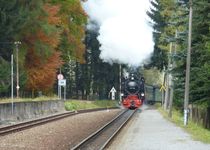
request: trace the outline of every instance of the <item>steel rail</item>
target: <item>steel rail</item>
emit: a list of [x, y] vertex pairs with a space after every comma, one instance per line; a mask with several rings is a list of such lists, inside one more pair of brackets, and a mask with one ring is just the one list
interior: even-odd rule
[[[0, 128], [0, 136], [2, 136], [16, 132], [31, 128], [35, 126], [41, 125], [44, 124], [61, 119], [71, 116], [84, 113], [92, 112], [97, 111], [106, 110], [107, 108], [95, 108], [97, 109], [92, 109], [80, 110], [67, 112], [50, 116], [37, 119], [36, 119], [29, 121], [18, 123], [16, 124], [3, 127]], [[113, 108], [108, 108], [110, 109], [116, 109], [115, 107]]]
[[95, 132], [83, 140], [78, 144], [72, 148], [70, 149], [73, 150], [101, 150], [105, 148], [115, 136], [123, 127], [130, 119], [134, 114], [137, 111], [135, 110], [129, 110], [127, 109], [121, 113], [105, 125]]

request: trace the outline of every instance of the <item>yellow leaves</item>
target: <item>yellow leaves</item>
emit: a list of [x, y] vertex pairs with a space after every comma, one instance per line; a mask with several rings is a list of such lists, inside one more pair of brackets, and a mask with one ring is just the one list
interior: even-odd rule
[[83, 58], [85, 51], [85, 46], [82, 40], [84, 38], [85, 34], [85, 25], [87, 21], [87, 15], [83, 9], [81, 5], [81, 2], [77, 0], [65, 1], [60, 2], [62, 1], [57, 0], [57, 4], [61, 5], [60, 6], [59, 16], [61, 19], [61, 28], [63, 29], [62, 38], [68, 39], [68, 45], [65, 46], [66, 50], [69, 50], [71, 54], [75, 57], [78, 62], [84, 62], [84, 58]]
[[82, 42], [81, 39], [77, 38], [74, 36], [73, 36], [70, 34], [68, 38], [69, 43], [71, 43], [71, 46], [74, 51], [73, 52], [74, 57], [76, 58], [77, 62], [84, 63], [85, 63], [84, 56], [85, 50], [85, 46]]

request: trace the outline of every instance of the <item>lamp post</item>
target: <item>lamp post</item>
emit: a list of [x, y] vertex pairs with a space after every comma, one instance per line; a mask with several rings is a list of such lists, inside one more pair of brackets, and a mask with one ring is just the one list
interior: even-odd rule
[[184, 125], [186, 126], [188, 123], [188, 115], [189, 111], [188, 113], [189, 96], [189, 86], [190, 74], [190, 70], [191, 54], [191, 40], [192, 24], [192, 12], [193, 14], [192, 5], [192, 0], [189, 0], [189, 5], [190, 9], [189, 16], [189, 25], [188, 40], [188, 47], [187, 54], [186, 67], [186, 71], [185, 86], [185, 90], [184, 105]]
[[19, 98], [19, 87], [20, 89], [19, 82], [19, 65], [18, 62], [19, 64], [18, 59], [18, 51], [19, 53], [18, 45], [22, 43], [19, 41], [15, 41], [14, 43], [16, 47], [16, 91], [17, 93], [16, 98]]

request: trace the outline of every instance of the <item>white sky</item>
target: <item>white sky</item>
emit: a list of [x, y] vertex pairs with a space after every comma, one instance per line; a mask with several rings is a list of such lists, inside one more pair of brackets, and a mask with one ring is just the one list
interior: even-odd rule
[[145, 60], [149, 58], [149, 57], [153, 51], [153, 46], [154, 44], [152, 38], [152, 30], [148, 23], [148, 18], [146, 12], [149, 8], [149, 0], [89, 0], [84, 3], [84, 8], [88, 15], [89, 15], [90, 19], [96, 21], [100, 26], [99, 34], [98, 39], [101, 44], [100, 50], [102, 51], [100, 56], [104, 61], [112, 63], [113, 62], [118, 62], [127, 64], [137, 66], [141, 65]]

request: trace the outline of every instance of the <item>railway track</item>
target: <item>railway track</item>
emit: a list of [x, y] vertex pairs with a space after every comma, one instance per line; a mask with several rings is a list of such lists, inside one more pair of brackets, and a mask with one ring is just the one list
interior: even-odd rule
[[83, 113], [86, 113], [95, 111], [106, 110], [106, 108], [99, 108], [95, 109], [82, 110], [67, 112], [55, 115], [42, 118], [29, 121], [16, 124], [8, 126], [2, 127], [0, 129], [0, 136], [2, 136], [16, 132], [31, 128], [35, 126], [41, 125], [46, 123], [54, 121], [65, 118], [71, 116]]
[[114, 137], [120, 130], [128, 121], [134, 114], [137, 111], [135, 110], [125, 110], [112, 120], [104, 126], [97, 131], [93, 133], [88, 137], [82, 141], [77, 145], [70, 149], [73, 150], [101, 150], [106, 148], [106, 147]]

